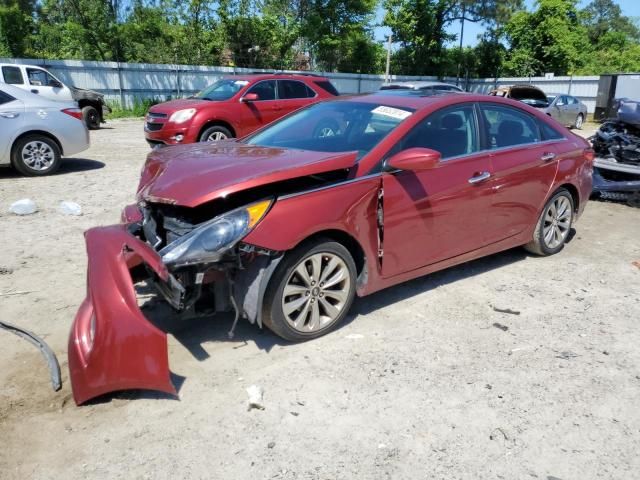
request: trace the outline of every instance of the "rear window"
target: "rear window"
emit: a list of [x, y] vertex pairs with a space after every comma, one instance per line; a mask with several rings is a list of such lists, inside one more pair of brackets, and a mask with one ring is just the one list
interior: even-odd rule
[[0, 105], [11, 102], [11, 101], [15, 100], [15, 98], [8, 94], [2, 91], [0, 91]]
[[19, 67], [3, 66], [2, 70], [4, 82], [8, 84], [22, 84], [24, 83], [23, 79], [22, 74]]
[[340, 94], [330, 81], [315, 81], [314, 83], [330, 94], [336, 96]]

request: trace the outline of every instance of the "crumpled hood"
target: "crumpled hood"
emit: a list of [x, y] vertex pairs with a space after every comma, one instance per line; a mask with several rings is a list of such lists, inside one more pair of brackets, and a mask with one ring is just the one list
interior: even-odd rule
[[248, 145], [232, 140], [214, 143], [199, 143], [156, 149], [149, 154], [141, 176], [138, 192], [138, 200], [174, 204], [190, 207], [194, 207], [214, 199], [226, 196], [233, 193], [266, 184], [326, 172], [351, 168], [356, 164], [357, 152], [336, 153], [318, 152]]

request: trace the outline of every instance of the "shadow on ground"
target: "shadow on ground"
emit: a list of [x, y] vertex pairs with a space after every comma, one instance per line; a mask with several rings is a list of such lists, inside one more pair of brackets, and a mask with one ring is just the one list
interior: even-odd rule
[[[56, 172], [50, 176], [54, 176], [93, 170], [101, 169], [105, 167], [105, 163], [95, 160], [80, 158], [63, 158], [60, 167], [57, 172]], [[16, 170], [10, 167], [0, 168], [0, 179], [23, 178], [29, 178], [23, 176]]]

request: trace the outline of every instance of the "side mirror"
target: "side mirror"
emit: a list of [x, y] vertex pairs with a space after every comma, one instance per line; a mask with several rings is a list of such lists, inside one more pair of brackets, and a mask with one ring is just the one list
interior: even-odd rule
[[251, 102], [259, 100], [259, 95], [256, 93], [247, 93], [242, 97], [242, 101], [245, 102]]
[[437, 166], [441, 159], [441, 153], [434, 150], [426, 148], [409, 148], [398, 153], [389, 158], [386, 163], [390, 167], [401, 170], [416, 171], [421, 171], [431, 169]]
[[51, 80], [50, 79], [48, 87], [58, 88], [62, 88], [63, 86], [64, 85], [60, 82], [56, 80]]

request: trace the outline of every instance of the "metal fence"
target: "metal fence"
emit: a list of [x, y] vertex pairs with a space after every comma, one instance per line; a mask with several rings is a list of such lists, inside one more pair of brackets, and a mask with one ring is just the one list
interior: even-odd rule
[[[124, 63], [68, 60], [14, 59], [0, 58], [0, 63], [28, 64], [41, 66], [49, 70], [66, 84], [98, 91], [104, 94], [108, 101], [130, 107], [137, 101], [148, 99], [164, 100], [192, 95], [223, 76], [256, 72], [272, 72], [267, 70], [211, 66]], [[539, 87], [548, 93], [565, 93], [573, 95], [585, 103], [590, 113], [594, 112], [599, 80], [599, 76], [548, 77], [493, 78], [462, 80], [461, 87], [468, 91], [486, 93], [496, 87], [518, 83], [529, 83]], [[376, 91], [384, 83], [385, 75], [377, 75], [325, 72], [304, 72], [323, 75], [329, 78], [342, 94], [362, 93]], [[398, 81], [423, 80], [431, 81], [439, 79], [433, 76], [393, 76], [391, 80]], [[456, 78], [443, 78], [444, 82], [455, 83]]]

